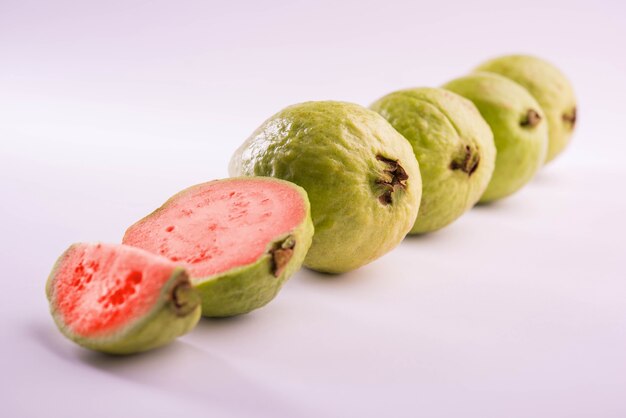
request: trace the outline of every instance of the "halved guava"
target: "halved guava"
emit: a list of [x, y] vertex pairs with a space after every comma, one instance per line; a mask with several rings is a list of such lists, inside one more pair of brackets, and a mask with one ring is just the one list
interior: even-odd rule
[[246, 313], [263, 306], [274, 298], [286, 280], [300, 267], [311, 244], [313, 233], [309, 202], [305, 190], [287, 181], [260, 177], [252, 178], [248, 177], [212, 181], [194, 186], [180, 192], [151, 214], [131, 226], [126, 232], [122, 242], [166, 257], [185, 266], [189, 272], [194, 286], [199, 290], [202, 298], [202, 312], [203, 316], [220, 317]]
[[69, 247], [57, 261], [48, 279], [46, 290], [52, 315], [61, 332], [67, 337], [82, 346], [95, 350], [116, 354], [128, 354], [143, 351], [163, 345], [186, 333], [194, 327], [200, 316], [200, 298], [191, 285], [189, 278], [184, 269], [167, 259], [130, 246], [98, 243], [79, 243]]

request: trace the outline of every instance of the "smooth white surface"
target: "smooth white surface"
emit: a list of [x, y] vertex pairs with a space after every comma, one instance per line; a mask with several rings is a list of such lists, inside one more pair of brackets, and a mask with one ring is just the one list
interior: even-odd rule
[[[339, 2], [69, 1], [40, 2], [5, 0], [0, 3], [0, 213], [3, 219], [0, 254], [3, 268], [0, 310], [2, 417], [370, 417], [566, 417], [623, 418], [626, 414], [626, 286], [624, 238], [626, 230], [624, 107], [626, 63], [623, 45], [625, 7], [618, 1], [501, 2]], [[551, 59], [571, 77], [580, 99], [580, 122], [571, 148], [517, 195], [494, 205], [476, 208], [447, 229], [424, 237], [407, 239], [393, 252], [364, 268], [336, 278], [304, 270], [295, 275], [273, 303], [249, 315], [227, 320], [203, 320], [195, 331], [167, 347], [138, 357], [112, 358], [88, 352], [65, 340], [53, 326], [44, 293], [44, 282], [55, 258], [73, 241], [119, 241], [126, 227], [183, 187], [224, 176], [231, 152], [266, 118], [289, 103], [319, 99], [348, 100], [366, 105], [393, 89], [441, 84], [493, 55], [524, 51]]]

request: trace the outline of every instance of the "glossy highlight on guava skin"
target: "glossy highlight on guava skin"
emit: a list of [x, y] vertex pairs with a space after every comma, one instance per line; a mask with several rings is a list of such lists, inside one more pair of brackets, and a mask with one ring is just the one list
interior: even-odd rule
[[495, 145], [497, 151], [494, 171], [486, 190], [480, 198], [480, 202], [490, 202], [512, 195], [531, 180], [543, 164], [547, 152], [548, 142], [548, 128], [545, 116], [540, 106], [527, 90], [513, 81], [497, 74], [476, 72], [447, 83], [443, 87], [472, 101], [493, 132]]
[[545, 163], [549, 162], [556, 158], [566, 147], [569, 143], [577, 121], [577, 107], [575, 93], [572, 85], [565, 75], [551, 63], [537, 57], [525, 55], [509, 55], [490, 60], [477, 67], [476, 71], [496, 73], [512, 80], [526, 88], [537, 101], [543, 110], [548, 124], [549, 145]]
[[83, 347], [112, 354], [130, 354], [144, 351], [164, 345], [191, 330], [200, 318], [200, 296], [192, 287], [188, 276], [183, 268], [167, 259], [133, 247], [115, 244], [91, 244], [79, 243], [69, 247], [56, 262], [49, 277], [46, 287], [51, 313], [59, 329], [65, 336]]
[[341, 273], [356, 269], [378, 258], [399, 244], [411, 228], [416, 217], [421, 196], [421, 179], [418, 165], [410, 145], [386, 120], [376, 113], [359, 105], [343, 102], [323, 101], [302, 103], [287, 107], [264, 122], [233, 155], [229, 169], [230, 175], [271, 176], [291, 181], [306, 189], [310, 200], [315, 231], [312, 245], [304, 261], [305, 266], [322, 272]]
[[410, 232], [416, 234], [431, 232], [447, 226], [476, 204], [488, 185], [494, 169], [496, 152], [491, 130], [471, 101], [447, 90], [435, 88], [414, 88], [392, 92], [373, 103], [370, 107], [388, 120], [394, 128], [408, 140], [419, 163], [423, 186], [422, 198], [417, 218]]
[[193, 186], [178, 193], [152, 213], [128, 228], [123, 239], [123, 243], [144, 249], [168, 258], [185, 266], [202, 298], [202, 315], [212, 317], [223, 317], [248, 313], [269, 303], [278, 293], [285, 281], [300, 268], [311, 243], [313, 232], [309, 203], [306, 192], [299, 186], [279, 179], [263, 177], [217, 180]]

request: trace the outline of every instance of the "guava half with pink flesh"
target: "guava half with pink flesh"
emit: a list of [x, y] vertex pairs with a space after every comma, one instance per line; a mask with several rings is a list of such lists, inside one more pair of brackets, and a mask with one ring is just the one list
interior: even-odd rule
[[98, 244], [79, 243], [71, 246], [63, 253], [54, 266], [47, 282], [46, 291], [52, 315], [61, 332], [67, 337], [82, 346], [95, 350], [116, 354], [127, 354], [144, 351], [166, 344], [191, 330], [200, 318], [200, 297], [192, 286], [185, 270], [168, 259], [134, 247], [115, 244]]
[[246, 313], [263, 306], [274, 298], [284, 283], [301, 265], [311, 244], [313, 233], [309, 202], [305, 190], [287, 181], [263, 177], [248, 177], [218, 180], [193, 186], [175, 195], [154, 212], [130, 227], [123, 238], [124, 244], [135, 246], [166, 257], [173, 261], [184, 265], [192, 278], [193, 285], [202, 295], [202, 315], [212, 317], [231, 316]]

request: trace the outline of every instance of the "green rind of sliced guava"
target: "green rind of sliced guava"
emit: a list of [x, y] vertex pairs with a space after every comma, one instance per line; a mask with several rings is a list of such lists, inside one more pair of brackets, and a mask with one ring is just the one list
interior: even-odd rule
[[[497, 153], [494, 171], [489, 184], [479, 202], [489, 202], [504, 198], [516, 192], [531, 180], [542, 166], [546, 156], [548, 144], [548, 128], [543, 110], [539, 104], [524, 87], [505, 77], [492, 73], [478, 73], [478, 72], [453, 80], [442, 87], [454, 92], [472, 101], [492, 130]], [[531, 109], [541, 118], [534, 126], [522, 125]]]
[[183, 268], [176, 268], [161, 290], [159, 298], [152, 309], [144, 315], [129, 322], [115, 331], [98, 336], [87, 337], [76, 334], [66, 326], [56, 304], [54, 292], [54, 284], [56, 273], [63, 260], [73, 247], [71, 246], [56, 262], [46, 284], [46, 292], [52, 316], [62, 334], [80, 346], [93, 350], [111, 354], [124, 355], [142, 352], [168, 344], [178, 337], [187, 333], [195, 327], [201, 315], [200, 295], [191, 286], [187, 288], [184, 295], [186, 304], [183, 315], [175, 305], [172, 296], [172, 292], [175, 287], [185, 283], [189, 284], [189, 278]]
[[[372, 104], [371, 108], [381, 114], [399, 132], [409, 141], [418, 160], [423, 184], [422, 198], [416, 221], [411, 230], [411, 234], [427, 233], [447, 226], [476, 204], [487, 187], [494, 169], [496, 152], [491, 130], [472, 102], [450, 91], [434, 88], [413, 88], [390, 93]], [[461, 165], [468, 154], [475, 165], [470, 170], [457, 168], [454, 163]]]
[[[301, 267], [312, 241], [313, 233], [313, 224], [311, 219], [309, 202], [303, 189], [299, 188], [306, 204], [306, 215], [300, 224], [292, 230], [278, 237], [267, 246], [265, 253], [252, 264], [244, 265], [210, 277], [193, 279], [194, 286], [200, 294], [202, 302], [202, 315], [208, 317], [226, 317], [244, 314], [264, 306], [274, 299], [286, 281]], [[277, 277], [274, 273], [276, 268], [271, 251], [286, 240], [290, 240], [294, 243], [292, 256]]]
[[548, 124], [549, 143], [545, 163], [550, 162], [564, 150], [569, 143], [575, 127], [576, 117], [576, 99], [573, 86], [564, 74], [556, 67], [550, 63], [536, 57], [525, 55], [511, 55], [493, 59], [484, 63], [477, 67], [476, 71], [483, 71], [495, 73], [506, 77], [525, 87], [537, 101], [542, 108], [546, 116]]

